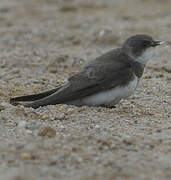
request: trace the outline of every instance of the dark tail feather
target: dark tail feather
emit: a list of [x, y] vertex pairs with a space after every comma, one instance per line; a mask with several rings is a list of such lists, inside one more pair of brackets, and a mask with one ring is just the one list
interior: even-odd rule
[[52, 90], [37, 94], [28, 95], [24, 96], [16, 97], [10, 99], [10, 102], [23, 101], [33, 101], [41, 99], [54, 93], [62, 87], [57, 87], [59, 88], [52, 89]]
[[53, 95], [54, 94], [50, 94], [50, 96], [47, 96], [45, 97], [32, 102], [33, 103], [25, 104], [24, 103], [24, 107], [31, 107], [35, 109], [39, 108], [41, 106], [42, 107], [48, 105], [54, 105], [59, 103], [55, 100], [55, 99]]

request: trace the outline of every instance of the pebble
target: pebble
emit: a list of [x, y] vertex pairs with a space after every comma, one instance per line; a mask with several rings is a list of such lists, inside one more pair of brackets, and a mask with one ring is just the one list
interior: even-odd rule
[[30, 153], [24, 152], [20, 154], [20, 157], [25, 160], [34, 159], [34, 156]]
[[56, 130], [49, 126], [47, 126], [43, 127], [43, 128], [39, 130], [38, 135], [41, 136], [45, 136], [51, 138], [56, 136]]

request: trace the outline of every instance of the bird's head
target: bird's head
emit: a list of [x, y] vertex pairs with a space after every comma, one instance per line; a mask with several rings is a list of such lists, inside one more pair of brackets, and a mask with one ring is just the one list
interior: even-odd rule
[[154, 41], [152, 37], [148, 35], [140, 34], [141, 35], [136, 35], [129, 38], [125, 41], [122, 48], [123, 52], [127, 54], [129, 56], [136, 61], [145, 65], [147, 62], [147, 61], [151, 59], [154, 53], [154, 49], [155, 47], [164, 43], [163, 41]]

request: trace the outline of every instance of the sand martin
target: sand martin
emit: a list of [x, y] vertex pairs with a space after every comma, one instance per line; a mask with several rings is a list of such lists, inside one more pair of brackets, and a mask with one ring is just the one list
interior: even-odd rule
[[152, 58], [155, 47], [164, 43], [161, 41], [155, 41], [151, 36], [143, 34], [139, 34], [128, 38], [123, 44], [121, 48], [114, 49], [98, 57], [86, 65], [80, 72], [69, 78], [67, 83], [55, 89], [38, 94], [11, 98], [11, 102], [18, 101], [33, 101], [32, 103], [24, 105], [27, 107], [38, 108], [42, 106], [60, 104], [66, 104], [79, 106], [83, 105], [92, 106], [97, 106], [112, 107], [116, 104], [122, 99], [126, 98], [133, 94], [136, 89], [140, 79], [142, 76], [146, 63]]

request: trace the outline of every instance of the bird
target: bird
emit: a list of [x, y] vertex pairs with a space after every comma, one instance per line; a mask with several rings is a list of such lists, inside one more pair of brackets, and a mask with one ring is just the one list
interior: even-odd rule
[[125, 99], [132, 95], [136, 89], [143, 74], [144, 69], [147, 63], [153, 56], [155, 47], [160, 45], [164, 43], [163, 41], [155, 40], [149, 35], [145, 34], [137, 34], [132, 36], [125, 40], [124, 44], [119, 48], [113, 49], [97, 57], [82, 68], [82, 70], [76, 74], [68, 78], [68, 80], [64, 85], [59, 86], [54, 89], [37, 94], [28, 95], [17, 97], [11, 98], [10, 102], [24, 101], [23, 102], [29, 101], [33, 101], [32, 102], [24, 104], [25, 107], [30, 107], [35, 109], [41, 107], [49, 105], [64, 104], [79, 106], [100, 106], [108, 108], [114, 107], [121, 99]]

